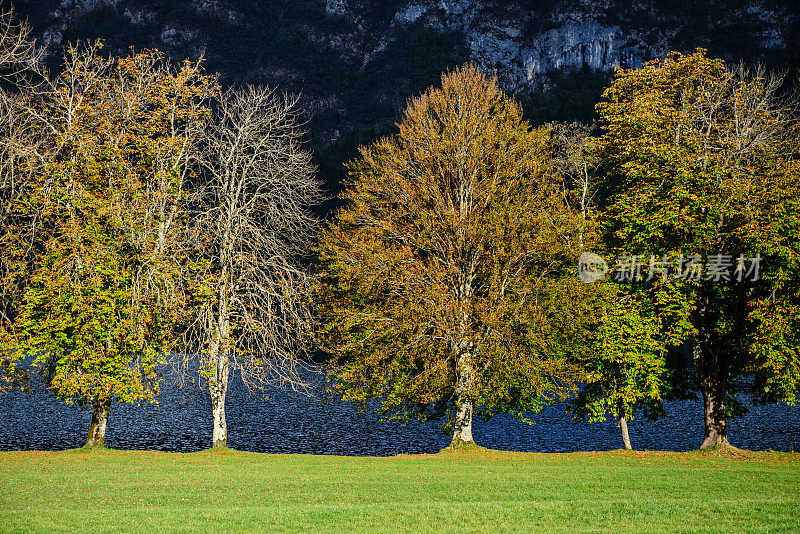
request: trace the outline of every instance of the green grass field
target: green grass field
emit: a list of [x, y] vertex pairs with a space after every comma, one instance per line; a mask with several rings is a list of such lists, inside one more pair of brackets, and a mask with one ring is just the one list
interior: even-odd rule
[[595, 453], [549, 454], [484, 451], [381, 458], [259, 454], [225, 451], [182, 454], [134, 451], [76, 450], [61, 452], [0, 452], [0, 532], [52, 531], [57, 532], [274, 532], [800, 532], [800, 453]]

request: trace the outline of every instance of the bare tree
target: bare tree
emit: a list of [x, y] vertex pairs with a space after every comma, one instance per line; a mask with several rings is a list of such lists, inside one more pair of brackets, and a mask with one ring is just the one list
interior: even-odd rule
[[32, 29], [28, 23], [17, 18], [12, 9], [5, 11], [0, 11], [0, 79], [17, 87], [30, 85], [43, 76], [42, 58], [44, 53], [43, 49], [37, 48], [35, 40], [32, 36]]
[[753, 164], [759, 161], [766, 147], [782, 147], [778, 155], [789, 155], [795, 148], [786, 140], [793, 135], [792, 125], [797, 123], [797, 96], [783, 91], [784, 75], [768, 71], [761, 63], [752, 68], [740, 63], [724, 70], [713, 84], [709, 84], [704, 95], [692, 102], [693, 108], [684, 121], [677, 123], [673, 135], [677, 145], [688, 135], [693, 134], [700, 140], [702, 161], [707, 167], [715, 158], [721, 160], [722, 165], [741, 181], [758, 179], [749, 170]]
[[594, 225], [590, 223], [597, 208], [597, 198], [599, 183], [597, 170], [601, 161], [592, 151], [592, 127], [578, 122], [569, 124], [559, 123], [549, 123], [552, 138], [553, 154], [549, 161], [550, 165], [556, 174], [563, 177], [563, 182], [560, 186], [566, 204], [572, 212], [580, 214], [584, 224], [579, 231], [578, 238], [581, 251], [585, 248], [587, 239], [586, 232], [591, 231]]
[[[304, 357], [312, 336], [312, 317], [308, 303], [309, 278], [297, 261], [307, 250], [317, 223], [308, 210], [323, 199], [309, 153], [301, 148], [296, 99], [277, 95], [269, 89], [249, 87], [223, 94], [208, 130], [201, 162], [203, 182], [197, 191], [191, 238], [195, 256], [189, 267], [192, 321], [186, 333], [188, 351], [199, 353], [201, 375], [207, 382], [213, 410], [213, 447], [225, 447], [227, 442], [225, 402], [230, 372], [238, 370], [247, 388], [286, 387], [308, 393], [310, 386]], [[184, 372], [192, 358], [188, 357], [182, 360]]]

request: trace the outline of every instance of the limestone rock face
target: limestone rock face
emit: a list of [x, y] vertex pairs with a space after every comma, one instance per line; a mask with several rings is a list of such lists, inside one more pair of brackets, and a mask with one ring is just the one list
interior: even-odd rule
[[120, 2], [120, 0], [62, 0], [59, 2], [55, 2], [53, 8], [49, 13], [52, 22], [42, 35], [43, 44], [47, 47], [49, 51], [55, 51], [62, 44], [64, 33], [77, 19], [104, 7], [116, 7]]
[[[382, 21], [363, 16], [369, 11], [365, 0], [327, 0], [326, 11], [328, 15], [353, 22], [355, 33], [361, 33], [361, 41], [365, 43], [377, 38], [382, 50], [396, 28], [418, 23], [439, 31], [454, 30], [462, 32], [469, 47], [471, 58], [497, 74], [511, 91], [540, 88], [547, 74], [558, 70], [588, 68], [596, 70], [610, 70], [619, 66], [627, 68], [640, 66], [644, 61], [658, 57], [673, 49], [682, 50], [680, 40], [686, 29], [681, 19], [692, 15], [657, 10], [650, 2], [625, 2], [610, 0], [555, 2], [545, 8], [531, 9], [532, 1], [505, 2], [486, 0], [413, 0], [409, 2], [387, 2], [394, 7], [391, 16]], [[706, 29], [711, 34], [750, 28], [751, 46], [755, 49], [779, 49], [785, 46], [786, 20], [796, 18], [790, 6], [761, 1], [738, 4], [734, 2], [715, 2], [717, 14]], [[374, 49], [363, 51], [366, 65], [374, 54]], [[693, 45], [704, 46], [707, 36]]]
[[344, 15], [347, 7], [345, 0], [326, 0], [325, 12], [329, 15]]
[[618, 26], [603, 26], [590, 19], [582, 23], [568, 22], [556, 29], [547, 31], [536, 39], [532, 46], [521, 50], [525, 79], [529, 82], [537, 76], [550, 71], [566, 67], [579, 68], [585, 65], [596, 70], [606, 70], [620, 66], [628, 68], [639, 67], [644, 59], [653, 55], [657, 50], [625, 34]]

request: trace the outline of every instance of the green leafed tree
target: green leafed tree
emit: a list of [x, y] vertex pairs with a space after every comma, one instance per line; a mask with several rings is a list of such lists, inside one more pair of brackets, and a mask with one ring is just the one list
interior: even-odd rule
[[12, 204], [18, 225], [4, 227], [4, 233], [26, 232], [35, 220], [37, 233], [31, 244], [36, 254], [6, 349], [35, 356], [34, 366], [42, 371], [52, 392], [62, 399], [92, 406], [93, 414], [87, 440], [88, 446], [102, 446], [112, 402], [153, 401], [159, 390], [157, 367], [171, 346], [173, 330], [183, 308], [180, 286], [180, 267], [172, 238], [179, 223], [196, 139], [209, 113], [205, 102], [216, 89], [214, 80], [203, 75], [200, 65], [187, 62], [175, 69], [157, 52], [145, 52], [122, 58], [102, 58], [97, 45], [68, 48], [61, 73], [38, 86], [20, 109], [35, 127], [37, 143], [19, 147], [29, 170], [25, 194]]
[[730, 408], [728, 382], [744, 373], [753, 372], [772, 397], [795, 401], [798, 383], [797, 284], [800, 181], [798, 176], [798, 130], [792, 105], [780, 97], [781, 80], [743, 67], [729, 67], [700, 50], [690, 55], [673, 54], [634, 70], [619, 70], [598, 108], [604, 129], [599, 154], [607, 172], [610, 195], [607, 213], [609, 250], [615, 254], [642, 255], [642, 274], [672, 263], [668, 281], [656, 276], [652, 282], [657, 294], [669, 293], [679, 309], [668, 309], [672, 317], [684, 316], [689, 326], [676, 335], [690, 345], [696, 386], [704, 399], [705, 433], [702, 447], [727, 446], [727, 415]]
[[609, 413], [617, 420], [625, 449], [632, 449], [627, 422], [633, 419], [636, 408], [645, 408], [653, 417], [663, 412], [661, 401], [667, 389], [666, 351], [668, 346], [660, 318], [654, 313], [649, 302], [638, 300], [631, 294], [622, 292], [608, 282], [603, 289], [607, 294], [598, 293], [601, 302], [596, 317], [597, 321], [586, 349], [577, 354], [576, 363], [583, 371], [582, 386], [579, 393], [571, 402], [570, 409], [575, 414], [586, 418], [591, 422], [605, 421]]
[[410, 101], [397, 134], [362, 148], [360, 157], [350, 165], [350, 178], [343, 196], [344, 206], [321, 235], [319, 300], [324, 346], [336, 360], [332, 370], [334, 389], [350, 401], [380, 400], [380, 411], [390, 418], [426, 417], [446, 413], [453, 428], [453, 447], [472, 442], [473, 413], [488, 417], [502, 411], [522, 417], [572, 390], [575, 373], [565, 356], [583, 341], [583, 287], [577, 277], [575, 267], [587, 226], [581, 212], [571, 204], [562, 177], [550, 163], [555, 149], [551, 128], [532, 129], [523, 119], [520, 106], [499, 90], [496, 79], [487, 78], [475, 66], [466, 66], [442, 76], [442, 85]]

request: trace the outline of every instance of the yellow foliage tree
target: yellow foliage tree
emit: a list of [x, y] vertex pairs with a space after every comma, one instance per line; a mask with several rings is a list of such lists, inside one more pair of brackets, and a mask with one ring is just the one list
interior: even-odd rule
[[502, 411], [522, 417], [570, 390], [575, 375], [563, 356], [580, 341], [582, 291], [575, 268], [586, 228], [582, 212], [571, 207], [562, 178], [552, 167], [553, 135], [549, 128], [532, 129], [523, 119], [520, 106], [500, 90], [495, 79], [486, 77], [473, 65], [443, 75], [441, 85], [410, 101], [397, 134], [361, 149], [361, 157], [350, 165], [350, 181], [343, 195], [345, 206], [321, 236], [320, 255], [324, 270], [319, 286], [325, 346], [339, 361], [333, 368], [334, 386], [348, 400], [380, 399], [382, 412], [401, 419], [447, 413], [453, 428], [453, 446], [472, 442], [473, 412], [488, 417]]
[[196, 140], [209, 113], [206, 101], [217, 90], [214, 80], [204, 75], [200, 65], [188, 62], [174, 69], [159, 52], [148, 51], [121, 58], [101, 58], [98, 45], [67, 48], [61, 73], [37, 86], [18, 107], [36, 133], [32, 142], [18, 147], [28, 169], [25, 191], [11, 206], [16, 224], [3, 226], [3, 242], [23, 242], [12, 236], [25, 234], [34, 251], [20, 309], [3, 349], [15, 355], [36, 354], [34, 365], [43, 372], [53, 393], [69, 402], [76, 401], [94, 407], [86, 445], [102, 446], [111, 402], [153, 401], [159, 390], [156, 368], [171, 345], [172, 332], [183, 308], [179, 287], [180, 261], [171, 236], [179, 225]]

